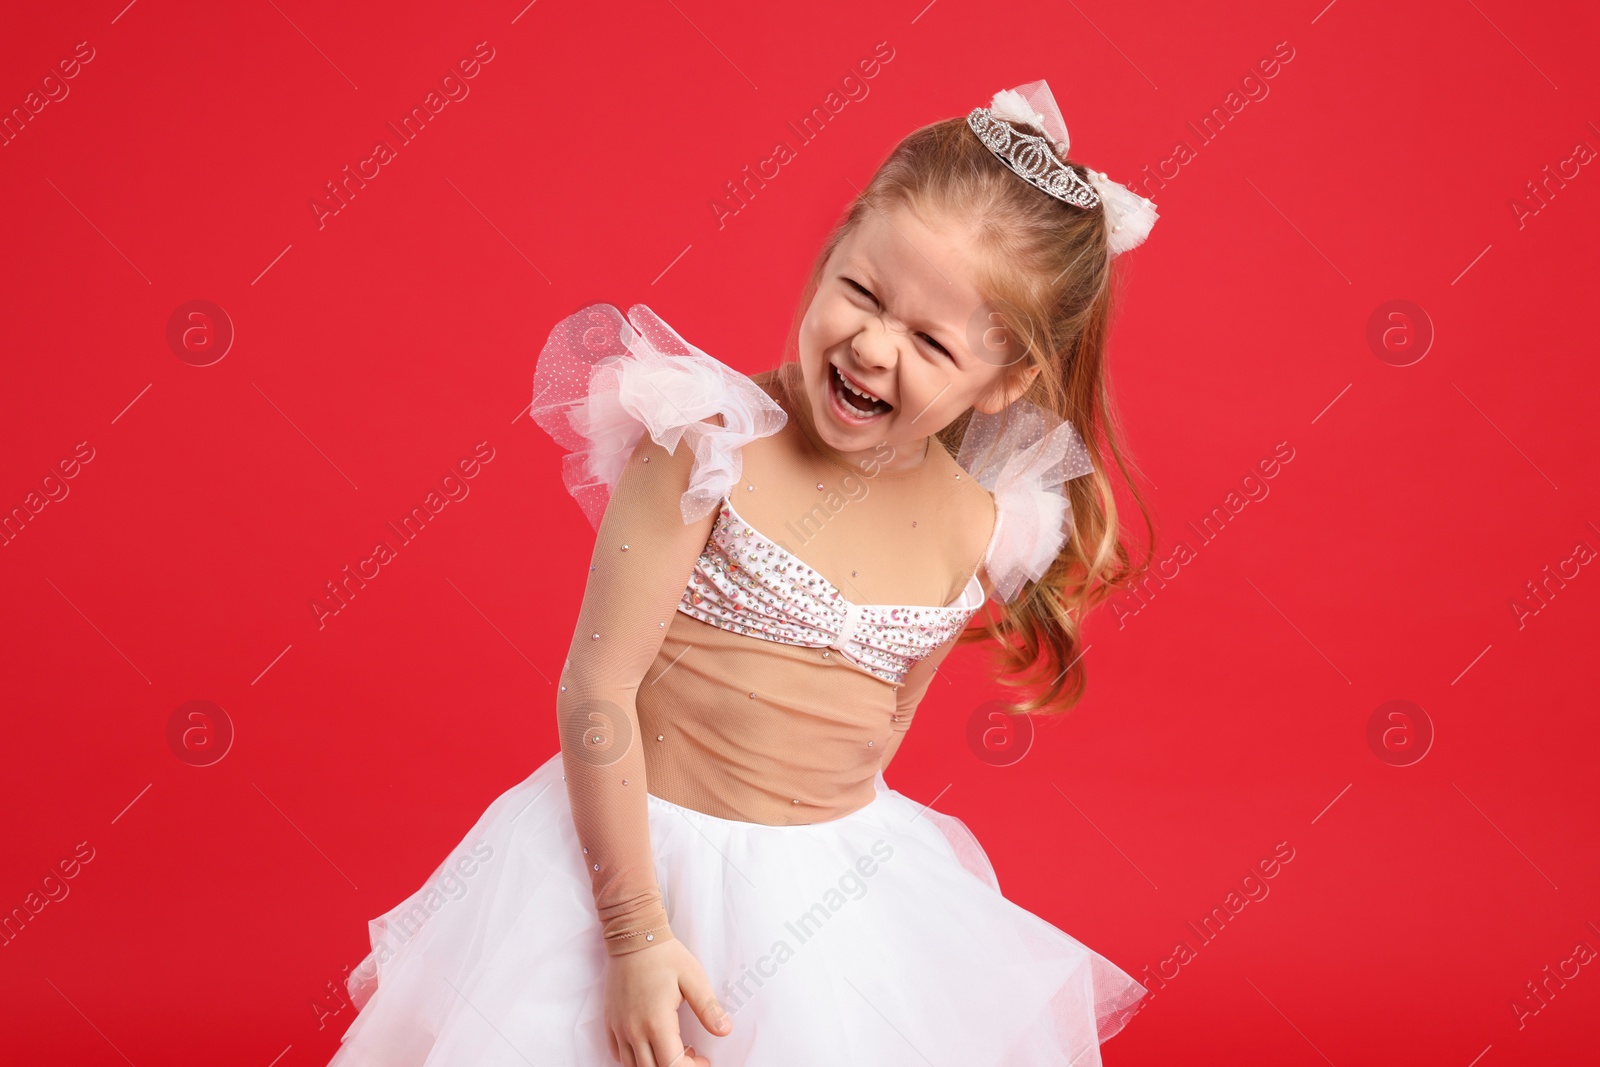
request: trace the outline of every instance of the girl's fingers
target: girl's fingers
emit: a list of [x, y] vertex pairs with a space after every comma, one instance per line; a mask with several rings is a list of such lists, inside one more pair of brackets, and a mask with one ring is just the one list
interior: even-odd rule
[[674, 1067], [686, 1067], [693, 1062], [674, 1027], [674, 1032], [666, 1034], [647, 1047], [648, 1054], [653, 1056], [653, 1064]]

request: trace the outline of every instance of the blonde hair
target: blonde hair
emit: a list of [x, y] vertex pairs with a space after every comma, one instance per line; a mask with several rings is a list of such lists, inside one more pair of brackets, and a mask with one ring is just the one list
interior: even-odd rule
[[[896, 145], [823, 244], [798, 305], [788, 347], [797, 354], [799, 325], [820, 284], [823, 268], [837, 246], [868, 213], [898, 206], [946, 216], [967, 224], [986, 253], [978, 285], [1022, 354], [1017, 364], [1040, 368], [1023, 397], [1075, 425], [1094, 460], [1094, 473], [1065, 483], [1075, 529], [1041, 580], [1029, 584], [1011, 604], [992, 606], [981, 627], [964, 632], [961, 641], [995, 640], [999, 681], [1020, 691], [1010, 710], [1066, 713], [1081, 699], [1087, 680], [1081, 657], [1081, 624], [1088, 610], [1138, 581], [1148, 569], [1156, 533], [1150, 513], [1126, 468], [1104, 360], [1113, 301], [1113, 276], [1104, 211], [1064, 204], [1018, 177], [981, 142], [960, 117], [918, 128]], [[1134, 563], [1120, 527], [1107, 458], [1114, 462], [1142, 514], [1147, 535], [1145, 557]], [[936, 436], [952, 454], [958, 452], [970, 413], [949, 424]], [[1087, 179], [1087, 169], [1069, 159], [1066, 163]]]

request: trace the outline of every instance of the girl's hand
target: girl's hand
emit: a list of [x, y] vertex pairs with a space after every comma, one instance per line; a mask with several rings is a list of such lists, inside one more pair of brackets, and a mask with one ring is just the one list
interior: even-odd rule
[[677, 1008], [686, 999], [707, 1031], [722, 1037], [731, 1032], [731, 1022], [716, 999], [704, 969], [682, 942], [674, 938], [646, 949], [607, 958], [604, 1013], [611, 1053], [626, 1067], [710, 1067], [710, 1061], [682, 1044]]

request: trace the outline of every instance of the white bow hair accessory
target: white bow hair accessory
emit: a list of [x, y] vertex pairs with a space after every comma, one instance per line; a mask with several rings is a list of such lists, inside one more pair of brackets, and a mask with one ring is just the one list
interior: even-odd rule
[[1073, 531], [1072, 510], [1065, 492], [1065, 482], [1093, 472], [1093, 463], [1083, 439], [1074, 426], [1028, 401], [1018, 400], [996, 415], [973, 412], [958, 455], [958, 463], [995, 497], [996, 525], [985, 565], [997, 598], [1006, 604], [1016, 598], [1025, 582], [1042, 579]]
[[[1060, 194], [1055, 187], [1081, 186], [1081, 179], [1061, 161], [1071, 148], [1068, 130], [1046, 81], [1039, 80], [995, 93], [988, 109], [978, 108], [967, 120], [993, 152], [1019, 175], [1059, 199], [1085, 207], [1080, 199]], [[1137, 246], [1146, 239], [1159, 216], [1152, 201], [1109, 179], [1104, 171], [1088, 171], [1088, 180], [1105, 212], [1109, 228], [1108, 247], [1113, 257]], [[997, 137], [986, 134], [974, 117], [985, 114], [1039, 129], [1054, 150], [1046, 161], [1038, 151], [1030, 151], [1027, 134]]]

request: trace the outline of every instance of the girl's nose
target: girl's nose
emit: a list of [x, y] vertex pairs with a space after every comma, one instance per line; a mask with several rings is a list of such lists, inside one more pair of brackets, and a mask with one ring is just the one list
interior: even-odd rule
[[898, 353], [898, 338], [878, 319], [874, 318], [869, 321], [850, 342], [858, 362], [863, 369], [889, 369], [894, 366]]

